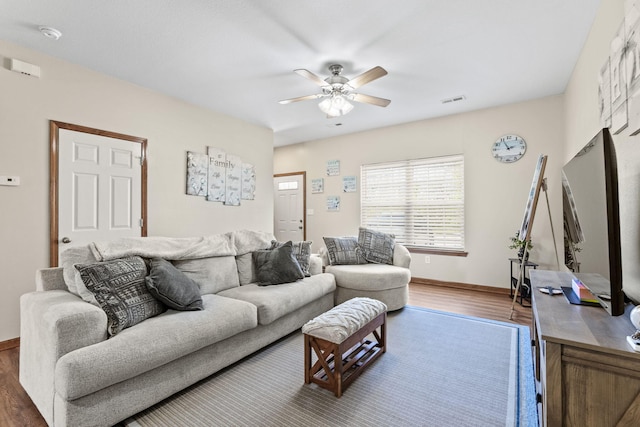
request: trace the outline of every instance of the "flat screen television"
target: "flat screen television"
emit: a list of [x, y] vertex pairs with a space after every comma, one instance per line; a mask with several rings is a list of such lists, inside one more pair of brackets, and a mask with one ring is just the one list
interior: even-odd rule
[[618, 186], [618, 177], [614, 144], [608, 129], [603, 129], [562, 168], [564, 232], [565, 264], [573, 273], [596, 297], [601, 306], [614, 316], [624, 314], [625, 297], [623, 291], [622, 278]]

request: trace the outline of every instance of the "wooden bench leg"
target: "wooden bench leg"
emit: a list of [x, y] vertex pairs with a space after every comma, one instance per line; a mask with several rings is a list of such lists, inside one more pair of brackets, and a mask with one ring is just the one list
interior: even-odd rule
[[310, 371], [311, 369], [311, 346], [310, 339], [309, 335], [304, 334], [304, 364], [305, 380], [305, 384], [311, 384], [311, 379], [310, 381], [311, 375]]

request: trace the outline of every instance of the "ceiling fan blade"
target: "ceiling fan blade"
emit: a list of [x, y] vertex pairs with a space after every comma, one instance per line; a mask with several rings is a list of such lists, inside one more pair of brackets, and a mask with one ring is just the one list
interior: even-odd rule
[[312, 81], [321, 87], [328, 86], [328, 83], [319, 76], [305, 69], [295, 69], [294, 72]]
[[385, 107], [389, 105], [391, 101], [387, 99], [361, 94], [353, 94], [353, 100], [357, 102], [366, 103], [378, 106]]
[[362, 86], [388, 74], [386, 70], [379, 66], [377, 66], [359, 75], [348, 81], [348, 85], [354, 89]]
[[287, 104], [291, 103], [306, 100], [315, 99], [325, 96], [321, 94], [313, 94], [315, 95], [310, 95], [304, 96], [278, 101], [281, 104]]

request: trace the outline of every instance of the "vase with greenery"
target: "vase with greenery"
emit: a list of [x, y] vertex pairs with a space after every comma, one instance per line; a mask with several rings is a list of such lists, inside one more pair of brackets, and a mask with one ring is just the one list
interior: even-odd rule
[[527, 248], [527, 260], [528, 258], [529, 252], [533, 247], [531, 240], [527, 241], [519, 239], [519, 231], [516, 231], [515, 236], [510, 237], [511, 244], [509, 246], [510, 249], [518, 249], [518, 257], [521, 261], [524, 255], [525, 247]]

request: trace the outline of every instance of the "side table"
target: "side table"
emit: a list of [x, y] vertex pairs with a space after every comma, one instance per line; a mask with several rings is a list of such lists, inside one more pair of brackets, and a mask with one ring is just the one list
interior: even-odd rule
[[[537, 269], [538, 265], [537, 263], [527, 260], [525, 264], [524, 280], [521, 286], [518, 297], [520, 305], [527, 307], [531, 305], [525, 306], [523, 302], [526, 301], [530, 304], [531, 300], [531, 284], [528, 272], [529, 268]], [[521, 259], [517, 258], [509, 258], [510, 264], [510, 298], [513, 298], [515, 290], [517, 286], [520, 272]], [[514, 263], [516, 267], [514, 272]]]

